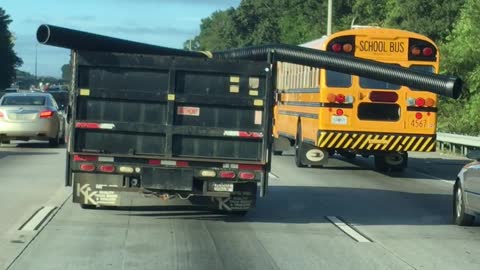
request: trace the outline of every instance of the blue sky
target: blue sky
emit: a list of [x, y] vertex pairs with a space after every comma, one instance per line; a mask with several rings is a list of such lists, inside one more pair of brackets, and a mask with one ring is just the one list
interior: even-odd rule
[[[40, 24], [46, 23], [110, 36], [169, 47], [181, 48], [184, 41], [198, 34], [201, 19], [207, 17], [214, 11], [238, 6], [241, 0], [0, 0], [0, 5], [11, 17], [13, 21], [10, 25], [10, 29], [16, 37], [15, 50], [25, 63], [20, 69], [27, 71], [33, 74], [35, 69], [35, 49], [37, 42], [35, 36], [36, 30]], [[38, 76], [47, 75], [61, 77], [60, 67], [69, 61], [69, 50], [38, 44]]]

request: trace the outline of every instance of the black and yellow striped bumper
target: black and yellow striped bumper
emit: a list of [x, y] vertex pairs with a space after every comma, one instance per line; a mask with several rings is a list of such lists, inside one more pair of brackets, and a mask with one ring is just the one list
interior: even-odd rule
[[338, 132], [332, 131], [319, 131], [318, 134], [317, 147], [325, 149], [343, 149], [367, 151], [407, 151], [430, 152], [435, 151], [436, 145], [436, 136], [432, 135], [420, 136], [422, 135], [400, 134], [390, 134], [368, 133]]

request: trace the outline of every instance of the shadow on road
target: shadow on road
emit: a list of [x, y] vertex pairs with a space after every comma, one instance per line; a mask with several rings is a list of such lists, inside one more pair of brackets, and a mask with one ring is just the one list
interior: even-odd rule
[[445, 194], [428, 194], [356, 188], [339, 188], [319, 187], [271, 186], [268, 197], [257, 200], [257, 208], [249, 213], [246, 217], [237, 217], [203, 209], [198, 212], [199, 208], [189, 207], [157, 207], [148, 209], [147, 212], [134, 208], [130, 208], [128, 213], [123, 213], [119, 215], [140, 216], [165, 219], [214, 220], [229, 222], [249, 222], [293, 224], [323, 223], [328, 222], [324, 217], [329, 216], [339, 216], [351, 223], [363, 225], [442, 225], [451, 224], [452, 196]]
[[8, 156], [31, 156], [48, 155], [56, 155], [59, 153], [51, 152], [23, 152], [5, 151], [0, 151], [0, 159], [4, 158]]

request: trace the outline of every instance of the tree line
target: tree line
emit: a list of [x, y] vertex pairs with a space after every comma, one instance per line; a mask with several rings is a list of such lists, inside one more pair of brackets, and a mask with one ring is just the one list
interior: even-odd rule
[[[441, 72], [461, 77], [465, 83], [464, 87], [465, 91], [460, 100], [440, 99], [439, 108], [439, 131], [475, 135], [480, 135], [480, 121], [475, 120], [480, 113], [480, 48], [477, 44], [480, 39], [480, 28], [478, 24], [480, 20], [480, 0], [333, 0], [333, 32], [349, 29], [352, 24], [369, 25], [407, 30], [425, 35], [435, 41], [440, 46]], [[327, 0], [242, 0], [238, 7], [217, 11], [201, 21], [200, 33], [183, 44], [185, 49], [214, 51], [240, 47], [273, 43], [300, 44], [320, 37], [326, 34], [327, 14]]]
[[14, 43], [14, 37], [9, 30], [8, 26], [12, 21], [9, 15], [6, 14], [5, 10], [0, 7], [0, 90], [10, 87], [12, 82], [15, 77], [15, 68], [21, 66], [22, 61], [16, 54], [13, 49]]

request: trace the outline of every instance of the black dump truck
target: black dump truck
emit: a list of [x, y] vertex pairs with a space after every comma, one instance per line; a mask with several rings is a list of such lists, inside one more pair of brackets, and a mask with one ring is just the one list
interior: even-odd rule
[[192, 52], [112, 38], [50, 25], [41, 25], [37, 31], [37, 40], [44, 44], [71, 49], [72, 78], [67, 109], [68, 135], [66, 185], [73, 186], [73, 201], [87, 208], [102, 206], [131, 206], [131, 194], [147, 195], [167, 200], [175, 199], [190, 204], [205, 205], [232, 213], [245, 213], [255, 206], [257, 195], [266, 195], [271, 158], [273, 110], [275, 99], [275, 68], [278, 61], [318, 67], [408, 86], [417, 89], [425, 89], [441, 95], [457, 98], [461, 92], [461, 79], [422, 73], [398, 67], [343, 55], [283, 44], [234, 49], [220, 52]]
[[[73, 56], [73, 75], [71, 102], [68, 115], [70, 130], [67, 184], [73, 184], [73, 200], [84, 207], [95, 206], [123, 206], [122, 193], [134, 191], [157, 196], [164, 199], [174, 198], [206, 203], [223, 210], [244, 212], [255, 206], [258, 182], [264, 193], [268, 177], [272, 108], [271, 71], [268, 63], [242, 60], [208, 60], [195, 58], [100, 52], [74, 51]], [[205, 201], [198, 197], [209, 197]]]

